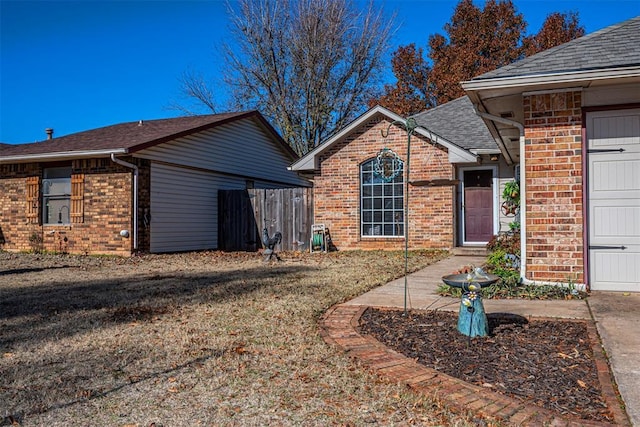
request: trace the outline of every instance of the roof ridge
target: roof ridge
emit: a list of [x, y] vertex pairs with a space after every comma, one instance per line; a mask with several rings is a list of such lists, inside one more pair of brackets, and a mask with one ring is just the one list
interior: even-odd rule
[[[257, 110], [245, 110], [247, 111], [229, 112], [220, 113], [200, 114], [195, 114], [172, 117], [161, 118], [147, 119], [142, 119], [136, 120], [117, 123], [110, 125], [103, 126], [103, 127], [123, 125], [139, 123], [141, 121], [144, 123], [178, 120], [198, 119], [198, 118], [227, 116], [237, 116], [250, 113]], [[100, 129], [99, 127], [94, 129]]]
[[557, 53], [557, 52], [568, 48], [572, 48], [574, 45], [582, 43], [596, 37], [600, 37], [604, 34], [612, 32], [632, 23], [636, 19], [640, 20], [640, 16], [615, 24], [602, 28], [594, 32], [569, 41], [554, 47], [545, 50], [536, 54], [530, 56], [524, 59], [532, 58], [539, 55], [541, 57], [546, 56]]

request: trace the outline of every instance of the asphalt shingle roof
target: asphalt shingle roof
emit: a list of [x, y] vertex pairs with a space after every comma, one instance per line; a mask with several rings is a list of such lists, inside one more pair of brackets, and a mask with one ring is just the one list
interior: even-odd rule
[[603, 29], [531, 56], [524, 59], [476, 77], [471, 81], [510, 77], [521, 77], [534, 75], [616, 68], [640, 65], [640, 16]]
[[10, 145], [0, 144], [0, 157], [11, 156], [33, 155], [64, 152], [126, 149], [132, 151], [207, 129], [223, 123], [259, 113], [253, 111], [194, 116], [123, 123], [85, 131], [34, 143]]
[[464, 96], [426, 111], [417, 114], [413, 116], [418, 124], [423, 126], [442, 137], [459, 146], [467, 150], [482, 149], [497, 149], [496, 143], [483, 121], [475, 112], [472, 104], [468, 96]]

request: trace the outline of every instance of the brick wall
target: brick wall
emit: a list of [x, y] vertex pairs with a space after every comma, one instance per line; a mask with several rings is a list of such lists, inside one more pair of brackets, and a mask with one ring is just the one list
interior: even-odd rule
[[[330, 230], [334, 244], [340, 249], [404, 249], [404, 237], [360, 237], [360, 164], [376, 156], [382, 148], [390, 148], [406, 161], [407, 143], [407, 134], [402, 128], [393, 126], [387, 138], [382, 138], [381, 131], [387, 129], [389, 122], [374, 118], [353, 133], [343, 141], [337, 143], [320, 157], [320, 173], [314, 180], [314, 214], [316, 223], [324, 223]], [[453, 187], [409, 187], [409, 248], [432, 248], [451, 249], [454, 241], [454, 198]], [[411, 141], [410, 181], [453, 177], [453, 167], [448, 162], [448, 154], [444, 150], [436, 149], [425, 139], [414, 134]]]
[[0, 165], [0, 248], [7, 250], [26, 251], [31, 249], [29, 238], [34, 232], [36, 236], [41, 236], [41, 227], [31, 223], [27, 220], [27, 178], [33, 176], [41, 176], [41, 171], [38, 164], [19, 164], [15, 165]]
[[581, 91], [524, 96], [526, 180], [526, 224], [527, 278], [536, 281], [566, 282], [572, 280], [578, 283], [584, 283], [583, 247], [583, 205], [581, 114]]
[[130, 170], [115, 164], [108, 159], [74, 160], [72, 166], [72, 176], [83, 176], [82, 215], [70, 224], [60, 225], [42, 225], [40, 220], [29, 222], [26, 217], [27, 209], [26, 181], [30, 177], [42, 177], [42, 168], [47, 167], [46, 163], [36, 164], [0, 165], [0, 205], [1, 209], [0, 226], [2, 249], [12, 251], [31, 251], [39, 246], [46, 251], [64, 252], [83, 254], [98, 254], [131, 255], [134, 239], [120, 236], [120, 230], [128, 230], [132, 233], [131, 217], [132, 197], [132, 175]]

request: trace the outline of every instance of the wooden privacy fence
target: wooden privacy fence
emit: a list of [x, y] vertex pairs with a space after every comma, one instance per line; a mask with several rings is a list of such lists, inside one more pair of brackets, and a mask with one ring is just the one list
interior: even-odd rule
[[218, 244], [219, 249], [227, 251], [256, 251], [263, 246], [262, 241], [263, 228], [267, 228], [269, 237], [273, 237], [276, 232], [282, 232], [282, 240], [280, 245], [276, 246], [276, 250], [309, 250], [309, 242], [313, 217], [313, 197], [312, 188], [299, 188], [232, 190], [219, 190], [219, 221]]

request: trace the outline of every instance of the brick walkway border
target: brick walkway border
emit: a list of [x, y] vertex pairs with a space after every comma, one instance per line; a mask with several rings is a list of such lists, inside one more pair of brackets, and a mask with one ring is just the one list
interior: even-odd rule
[[404, 383], [416, 392], [435, 397], [446, 404], [450, 409], [462, 412], [475, 412], [487, 418], [500, 420], [510, 425], [574, 427], [583, 426], [631, 426], [621, 406], [612, 384], [612, 377], [599, 340], [595, 326], [592, 322], [586, 322], [604, 398], [614, 417], [615, 424], [597, 422], [562, 416], [552, 411], [514, 399], [463, 381], [422, 365], [387, 347], [372, 337], [360, 335], [357, 331], [358, 323], [361, 316], [368, 307], [353, 305], [336, 305], [326, 312], [320, 323], [321, 334], [326, 343], [337, 346], [379, 375], [391, 381]]

